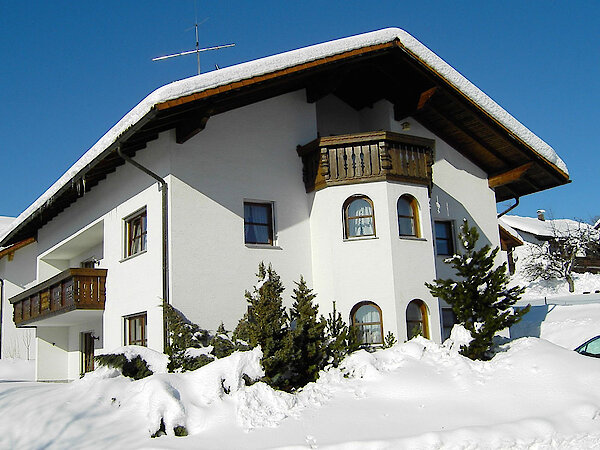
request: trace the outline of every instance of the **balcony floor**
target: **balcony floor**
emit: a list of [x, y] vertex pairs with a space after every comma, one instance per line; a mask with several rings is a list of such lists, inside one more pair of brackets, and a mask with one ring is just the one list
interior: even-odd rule
[[44, 318], [38, 318], [33, 325], [37, 327], [63, 327], [75, 325], [97, 320], [102, 320], [104, 311], [102, 310], [75, 310]]

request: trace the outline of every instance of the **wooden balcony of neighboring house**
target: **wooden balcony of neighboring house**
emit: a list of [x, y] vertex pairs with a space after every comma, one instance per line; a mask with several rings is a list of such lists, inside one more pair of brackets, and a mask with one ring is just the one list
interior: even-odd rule
[[307, 192], [323, 189], [328, 186], [387, 180], [414, 183], [432, 187], [432, 167], [434, 159], [434, 140], [385, 131], [378, 131], [354, 134], [320, 137], [305, 145], [297, 147], [297, 151], [303, 162], [303, 178]]
[[583, 257], [576, 257], [574, 266], [573, 271], [579, 273], [585, 273], [587, 272], [596, 274], [600, 273], [600, 257], [596, 256], [585, 256]]
[[42, 325], [41, 324], [66, 326], [90, 319], [103, 311], [105, 307], [105, 285], [107, 269], [70, 268], [43, 282], [9, 299], [14, 308], [14, 322], [17, 327]]

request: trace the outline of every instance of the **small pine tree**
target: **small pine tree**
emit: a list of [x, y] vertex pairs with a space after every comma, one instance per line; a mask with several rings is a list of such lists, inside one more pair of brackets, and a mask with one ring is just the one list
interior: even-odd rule
[[513, 312], [510, 307], [520, 298], [525, 289], [519, 287], [507, 288], [508, 280], [506, 264], [494, 268], [494, 260], [500, 248], [492, 249], [488, 244], [479, 250], [474, 249], [480, 236], [475, 227], [470, 227], [465, 219], [459, 237], [465, 252], [461, 255], [455, 255], [446, 260], [456, 271], [459, 281], [451, 279], [438, 279], [426, 284], [433, 296], [443, 299], [451, 306], [460, 324], [470, 331], [473, 338], [469, 345], [461, 350], [462, 354], [472, 359], [488, 359], [493, 337], [497, 332], [518, 322], [524, 314], [528, 312], [529, 307]]
[[237, 349], [236, 346], [229, 337], [228, 332], [226, 331], [223, 323], [222, 322], [216, 331], [215, 336], [211, 339], [209, 344], [214, 348], [211, 352], [216, 358], [222, 358], [226, 357], [230, 355]]
[[280, 379], [285, 371], [286, 357], [283, 353], [283, 342], [288, 323], [285, 309], [282, 304], [282, 295], [284, 288], [279, 277], [269, 264], [268, 269], [261, 261], [257, 275], [259, 281], [252, 292], [246, 291], [245, 297], [249, 305], [248, 312], [238, 325], [234, 334], [235, 339], [243, 339], [252, 347], [260, 345], [263, 353], [262, 364], [265, 371], [265, 381], [276, 388]]
[[358, 334], [356, 327], [348, 327], [343, 320], [341, 315], [336, 309], [336, 305], [334, 300], [333, 305], [333, 311], [328, 316], [326, 323], [326, 334], [328, 339], [327, 350], [329, 361], [334, 367], [338, 367], [343, 358], [350, 353], [357, 350], [360, 346]]
[[397, 340], [394, 335], [390, 330], [387, 335], [385, 337], [383, 348], [390, 348], [396, 344], [397, 342]]
[[326, 323], [323, 317], [318, 318], [318, 306], [312, 302], [316, 296], [306, 284], [302, 276], [300, 282], [296, 282], [297, 287], [293, 292], [294, 302], [290, 311], [290, 322], [292, 326], [286, 335], [284, 352], [288, 358], [288, 373], [286, 382], [290, 388], [298, 388], [317, 380], [319, 371], [324, 367], [327, 360], [327, 355], [325, 343], [325, 331]]
[[168, 335], [168, 344], [164, 352], [169, 356], [168, 370], [171, 372], [178, 370], [185, 371], [194, 370], [212, 361], [214, 359], [204, 355], [201, 357], [191, 357], [186, 355], [186, 349], [191, 348], [200, 348], [206, 346], [210, 337], [209, 333], [195, 324], [185, 320], [182, 314], [171, 305], [163, 301], [162, 305], [167, 323]]

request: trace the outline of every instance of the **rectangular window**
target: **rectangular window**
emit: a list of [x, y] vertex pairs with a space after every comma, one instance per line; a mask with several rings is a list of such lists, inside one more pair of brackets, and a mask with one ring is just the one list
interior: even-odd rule
[[435, 235], [436, 253], [439, 255], [454, 255], [454, 240], [452, 222], [448, 221], [435, 221]]
[[125, 257], [133, 256], [146, 250], [147, 246], [147, 217], [146, 210], [144, 210], [125, 220], [125, 241], [126, 239]]
[[125, 345], [134, 345], [147, 346], [147, 342], [146, 329], [147, 320], [146, 313], [145, 313], [125, 318]]
[[262, 244], [273, 245], [273, 205], [270, 203], [260, 203], [244, 202], [244, 235], [246, 244]]
[[451, 331], [453, 327], [457, 322], [456, 316], [451, 308], [442, 308], [441, 313], [442, 311], [442, 340], [444, 341], [450, 337]]

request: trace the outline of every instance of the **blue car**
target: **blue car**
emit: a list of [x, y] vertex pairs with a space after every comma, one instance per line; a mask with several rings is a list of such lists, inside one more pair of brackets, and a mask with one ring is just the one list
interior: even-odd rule
[[600, 358], [600, 336], [596, 336], [577, 347], [575, 351], [583, 355], [593, 357]]

